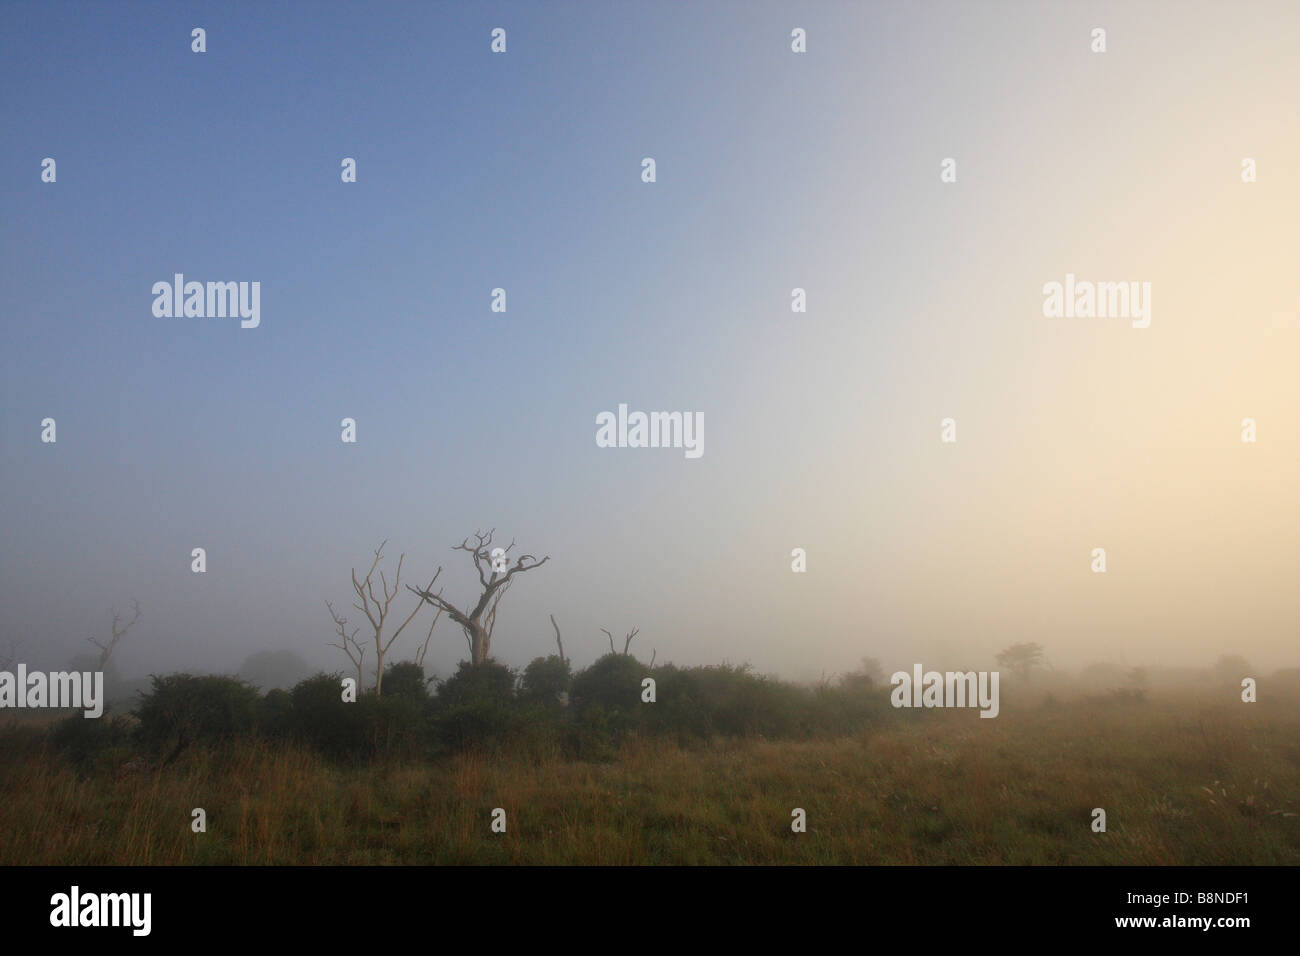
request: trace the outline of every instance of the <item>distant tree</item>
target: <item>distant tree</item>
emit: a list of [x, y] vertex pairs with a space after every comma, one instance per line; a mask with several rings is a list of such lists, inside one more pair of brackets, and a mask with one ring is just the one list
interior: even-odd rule
[[459, 609], [443, 598], [441, 592], [435, 595], [431, 591], [432, 584], [423, 590], [406, 586], [425, 602], [446, 612], [465, 632], [472, 664], [477, 666], [489, 659], [497, 609], [502, 598], [517, 574], [538, 568], [549, 560], [549, 556], [539, 560], [529, 554], [521, 555], [512, 565], [509, 553], [515, 545], [514, 541], [506, 548], [492, 548], [494, 528], [485, 534], [476, 531], [473, 545], [466, 538], [452, 549], [466, 551], [471, 557], [478, 575], [482, 591], [476, 603], [467, 611]]
[[111, 637], [106, 644], [90, 637], [86, 640], [100, 650], [99, 660], [97, 670], [103, 671], [106, 667], [112, 654], [120, 640], [137, 622], [142, 614], [138, 601], [132, 599], [133, 616], [130, 621], [125, 623], [114, 607], [112, 610]]
[[1012, 672], [1016, 677], [1025, 678], [1030, 676], [1034, 670], [1042, 666], [1043, 662], [1043, 648], [1037, 642], [1020, 642], [1012, 645], [997, 654], [996, 659], [999, 665]]

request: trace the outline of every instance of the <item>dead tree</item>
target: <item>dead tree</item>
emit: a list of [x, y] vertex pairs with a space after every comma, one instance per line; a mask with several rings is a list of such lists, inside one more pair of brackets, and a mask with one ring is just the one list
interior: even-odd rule
[[[382, 558], [382, 552], [386, 539], [374, 553], [374, 561], [363, 579], [358, 580], [356, 570], [352, 568], [352, 584], [360, 602], [352, 605], [358, 610], [365, 614], [372, 628], [376, 653], [376, 696], [382, 696], [382, 688], [384, 657], [396, 639], [423, 607], [423, 602], [418, 602], [410, 614], [385, 642], [384, 631], [391, 606], [400, 591], [404, 553], [399, 558], [394, 584], [390, 593], [384, 572], [380, 570], [382, 599], [373, 589], [373, 576]], [[436, 572], [425, 591], [429, 590], [438, 577]]]
[[557, 645], [559, 652], [559, 656], [562, 662], [566, 660], [563, 649], [560, 630], [556, 622], [553, 613], [550, 617], [551, 622], [555, 630]]
[[[625, 643], [623, 655], [627, 656], [629, 653], [630, 644], [633, 639], [639, 632], [639, 628], [635, 628], [625, 636]], [[617, 653], [615, 650], [612, 634], [605, 628], [600, 629], [606, 634], [609, 639], [611, 654]]]
[[514, 541], [506, 548], [491, 548], [495, 528], [486, 533], [476, 532], [474, 544], [467, 538], [453, 548], [470, 553], [483, 590], [474, 606], [467, 611], [457, 608], [439, 594], [432, 594], [428, 588], [422, 590], [406, 586], [425, 602], [446, 612], [453, 621], [462, 627], [466, 636], [472, 664], [479, 665], [490, 657], [492, 636], [499, 604], [515, 575], [541, 566], [549, 560], [549, 555], [539, 560], [530, 554], [521, 555], [512, 566], [509, 552], [514, 548]]
[[347, 634], [347, 620], [336, 613], [330, 602], [326, 601], [327, 606], [334, 621], [340, 637], [340, 643], [332, 643], [328, 646], [336, 647], [344, 651], [352, 662], [357, 672], [357, 690], [363, 689], [363, 675], [362, 664], [366, 648], [355, 639], [360, 628], [354, 628], [351, 634]]
[[133, 618], [123, 626], [121, 617], [116, 609], [112, 609], [111, 639], [106, 643], [91, 638], [86, 639], [100, 650], [100, 657], [97, 670], [104, 670], [117, 644], [135, 624], [141, 615], [141, 611], [138, 601], [132, 600]]

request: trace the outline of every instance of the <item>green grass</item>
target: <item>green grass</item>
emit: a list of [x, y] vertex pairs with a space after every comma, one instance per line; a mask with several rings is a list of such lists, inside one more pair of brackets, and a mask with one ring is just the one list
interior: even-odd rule
[[[626, 742], [613, 762], [594, 764], [549, 757], [457, 756], [431, 763], [379, 762], [359, 768], [335, 765], [304, 749], [256, 741], [189, 752], [165, 769], [130, 769], [127, 752], [107, 755], [87, 774], [55, 755], [35, 730], [11, 730], [0, 754], [0, 864], [1300, 864], [1300, 701], [1211, 706], [1184, 695], [1137, 703], [1082, 701], [1004, 712], [990, 721], [971, 711], [907, 711], [858, 736], [813, 741], [723, 740], [688, 750], [659, 741]], [[191, 833], [191, 809], [206, 809], [208, 832]], [[1108, 833], [1091, 832], [1092, 808], [1106, 809]], [[807, 833], [791, 832], [791, 809], [807, 810]], [[490, 832], [494, 807], [507, 810], [507, 833]]]

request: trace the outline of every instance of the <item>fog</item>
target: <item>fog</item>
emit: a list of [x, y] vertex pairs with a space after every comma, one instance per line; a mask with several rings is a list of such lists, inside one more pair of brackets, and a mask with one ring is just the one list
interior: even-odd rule
[[[211, 22], [208, 54], [179, 42], [191, 25], [165, 13], [74, 8], [64, 31], [19, 8], [0, 43], [5, 316], [0, 344], [0, 639], [31, 667], [59, 668], [109, 636], [112, 607], [144, 612], [112, 657], [121, 678], [176, 671], [235, 673], [257, 651], [292, 651], [311, 669], [348, 672], [325, 601], [368, 632], [350, 583], [386, 539], [384, 570], [420, 587], [434, 574], [456, 606], [473, 605], [481, 589], [470, 560], [452, 547], [480, 528], [548, 563], [515, 579], [496, 619], [493, 656], [515, 667], [554, 650], [553, 613], [577, 666], [635, 627], [634, 654], [685, 664], [731, 662], [806, 681], [877, 658], [885, 669], [986, 667], [1012, 642], [1040, 642], [1050, 666], [1204, 667], [1231, 652], [1264, 671], [1297, 665], [1300, 441], [1300, 306], [1294, 277], [1300, 143], [1293, 64], [1298, 8], [1283, 3], [1242, 20], [1229, 5], [1182, 17], [1167, 3], [1063, 9], [910, 5], [806, 11], [809, 53], [791, 55], [785, 6], [745, 4], [628, 24], [596, 5], [512, 9], [510, 52], [493, 60], [485, 21], [460, 11], [340, 12], [306, 30], [290, 10]], [[197, 281], [260, 281], [260, 320], [154, 316], [151, 286], [181, 272]], [[704, 449], [597, 447], [597, 416], [620, 406], [702, 414]], [[1066, 278], [1151, 283], [1150, 320], [1044, 316], [1044, 285]], [[443, 615], [425, 669], [445, 677], [467, 653], [464, 633]], [[387, 659], [411, 659], [433, 615], [422, 609]], [[1091, 18], [1106, 21], [1111, 49], [1089, 52]], [[392, 616], [403, 621], [417, 599], [403, 587]], [[58, 182], [41, 183], [39, 159], [57, 158]], [[1242, 156], [1258, 159], [1260, 180], [1241, 182]], [[357, 182], [340, 181], [342, 158], [357, 158]], [[940, 181], [942, 158], [957, 158], [957, 182]], [[657, 159], [657, 182], [640, 179], [645, 156]], [[508, 291], [507, 311], [492, 312], [492, 289]], [[807, 290], [807, 312], [791, 311], [794, 288]]]

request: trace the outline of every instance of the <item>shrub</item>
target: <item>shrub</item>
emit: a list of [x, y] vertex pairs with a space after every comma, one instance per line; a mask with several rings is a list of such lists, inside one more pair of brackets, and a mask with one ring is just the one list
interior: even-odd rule
[[137, 732], [144, 747], [157, 751], [175, 748], [175, 753], [189, 744], [221, 742], [233, 736], [252, 732], [257, 725], [261, 709], [261, 698], [256, 689], [237, 678], [222, 676], [199, 676], [184, 673], [151, 678], [152, 690], [143, 694], [136, 711], [140, 723]]
[[279, 688], [275, 688], [267, 692], [264, 698], [262, 707], [263, 711], [261, 725], [263, 731], [269, 734], [279, 736], [287, 735], [292, 714], [293, 700], [290, 692]]
[[[854, 733], [897, 712], [890, 705], [888, 688], [863, 689], [851, 683], [835, 687], [822, 685], [810, 691], [809, 715], [806, 727], [796, 728], [795, 733], [806, 732], [834, 735]], [[902, 716], [912, 715], [917, 718], [922, 712], [909, 709], [901, 712]]]
[[489, 659], [478, 665], [465, 661], [461, 662], [456, 673], [439, 684], [437, 695], [438, 703], [447, 706], [486, 702], [500, 702], [514, 699], [516, 675], [512, 669]]
[[617, 754], [616, 746], [619, 733], [610, 717], [600, 703], [590, 703], [577, 717], [575, 723], [566, 730], [566, 749], [576, 758], [589, 761], [605, 761], [614, 759]]
[[342, 674], [319, 673], [296, 684], [289, 693], [289, 710], [282, 715], [281, 730], [325, 755], [342, 758], [355, 757], [365, 752], [367, 737], [365, 723], [357, 709], [368, 696], [363, 694], [354, 704], [342, 700]]
[[400, 670], [395, 693], [386, 692], [381, 699], [369, 690], [350, 703], [342, 699], [342, 675], [321, 673], [300, 682], [290, 691], [286, 701], [267, 699], [267, 726], [312, 748], [326, 757], [348, 761], [362, 761], [376, 756], [417, 755], [425, 749], [424, 700], [420, 699], [415, 684]]
[[573, 677], [571, 701], [579, 714], [597, 704], [608, 714], [636, 715], [641, 705], [642, 679], [648, 675], [647, 667], [629, 655], [611, 653], [603, 656]]
[[492, 660], [476, 665], [462, 660], [455, 674], [440, 683], [436, 698], [429, 709], [431, 725], [436, 738], [447, 748], [458, 751], [481, 748], [496, 749], [504, 745], [508, 738], [522, 727], [524, 719], [515, 697], [516, 674], [513, 670]]
[[558, 713], [565, 710], [561, 695], [568, 695], [572, 680], [572, 676], [569, 662], [556, 655], [545, 657], [538, 657], [528, 664], [521, 678], [519, 695], [521, 699], [532, 702], [553, 713]]
[[130, 757], [131, 720], [119, 715], [110, 715], [106, 713], [101, 718], [89, 719], [80, 714], [65, 719], [56, 724], [50, 732], [50, 741], [55, 751], [80, 768], [96, 769], [105, 763], [114, 764], [122, 763]]
[[392, 664], [385, 668], [383, 682], [383, 699], [403, 698], [420, 702], [427, 700], [429, 696], [428, 687], [429, 679], [425, 675], [422, 667], [411, 660]]

